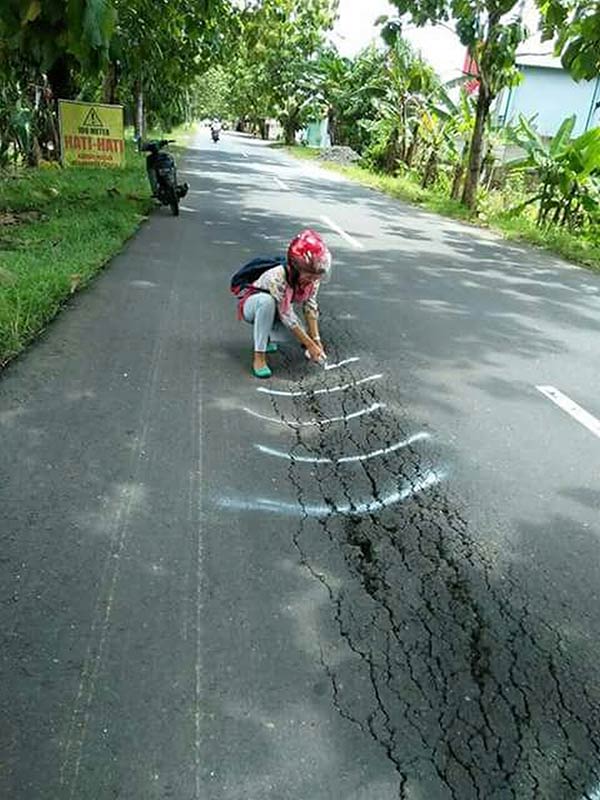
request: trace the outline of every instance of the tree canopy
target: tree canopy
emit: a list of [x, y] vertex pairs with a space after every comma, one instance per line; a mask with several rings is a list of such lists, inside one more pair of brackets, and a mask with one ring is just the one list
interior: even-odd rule
[[451, 24], [472, 60], [475, 67], [478, 85], [476, 117], [470, 144], [468, 169], [462, 197], [464, 203], [471, 208], [475, 204], [483, 154], [484, 130], [493, 100], [502, 89], [519, 81], [519, 75], [515, 62], [516, 49], [526, 37], [527, 31], [523, 25], [519, 11], [519, 0], [425, 0], [391, 0], [398, 10], [400, 17], [388, 25], [388, 35], [400, 32], [405, 19], [418, 26], [438, 23]]
[[562, 56], [562, 64], [572, 75], [577, 80], [585, 79], [590, 80], [600, 76], [600, 6], [596, 0], [541, 0], [539, 5], [543, 18], [544, 38], [551, 39], [558, 35], [556, 46], [558, 54]]

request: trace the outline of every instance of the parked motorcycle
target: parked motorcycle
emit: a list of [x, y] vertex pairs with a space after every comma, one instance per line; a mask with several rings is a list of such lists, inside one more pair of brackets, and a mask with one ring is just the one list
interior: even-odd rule
[[171, 153], [165, 152], [164, 148], [175, 140], [161, 139], [163, 140], [151, 140], [144, 143], [139, 149], [143, 152], [147, 152], [146, 165], [147, 172], [153, 196], [157, 198], [162, 205], [169, 205], [174, 216], [179, 215], [179, 200], [185, 196], [189, 188], [188, 183], [178, 184], [175, 160]]

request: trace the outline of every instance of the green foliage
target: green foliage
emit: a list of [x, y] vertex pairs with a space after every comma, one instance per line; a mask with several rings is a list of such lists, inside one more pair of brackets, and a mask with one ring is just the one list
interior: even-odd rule
[[515, 62], [516, 49], [527, 36], [517, 11], [519, 0], [505, 0], [484, 2], [473, 0], [391, 0], [399, 12], [400, 18], [387, 23], [384, 33], [388, 39], [398, 37], [406, 18], [418, 27], [431, 23], [452, 23], [459, 38], [476, 65], [479, 85], [475, 121], [471, 135], [468, 165], [462, 199], [467, 207], [474, 208], [484, 149], [484, 135], [492, 101], [504, 87], [515, 84], [520, 78]]
[[320, 58], [321, 88], [329, 122], [329, 129], [333, 144], [349, 146], [361, 154], [369, 145], [371, 138], [370, 130], [373, 122], [378, 119], [377, 101], [383, 99], [386, 93], [385, 64], [385, 54], [378, 48], [371, 46], [362, 51], [353, 59], [342, 58], [335, 50], [329, 49], [323, 52]]
[[193, 106], [192, 112], [194, 119], [215, 118], [227, 119], [233, 117], [230, 78], [223, 66], [216, 66], [207, 70], [197, 81], [191, 92]]
[[413, 49], [410, 44], [397, 35], [387, 37], [389, 47], [384, 55], [381, 70], [381, 91], [373, 98], [372, 103], [377, 112], [376, 118], [365, 125], [373, 137], [366, 154], [368, 159], [381, 169], [391, 174], [395, 173], [402, 162], [408, 167], [412, 166], [415, 157], [425, 113], [441, 87], [439, 79], [432, 68]]
[[544, 38], [549, 39], [558, 34], [556, 45], [557, 54], [562, 55], [563, 66], [571, 73], [575, 80], [591, 80], [600, 75], [600, 7], [596, 0], [540, 0], [539, 5], [544, 24]]
[[141, 158], [128, 148], [126, 169], [120, 170], [80, 168], [62, 169], [58, 167], [26, 171], [3, 177], [0, 190], [0, 365], [16, 354], [44, 327], [74, 290], [84, 286], [135, 230], [149, 206], [145, 172]]
[[[72, 0], [5, 0], [0, 6], [0, 82], [3, 96], [13, 107], [0, 109], [0, 160], [22, 153], [25, 131], [27, 135], [27, 162], [37, 163], [47, 141], [56, 139], [56, 117], [52, 109], [53, 97], [121, 102], [132, 110], [138, 106], [143, 123], [143, 103], [150, 122], [165, 128], [190, 119], [192, 111], [191, 90], [198, 77], [233, 44], [232, 33], [242, 12], [227, 0]], [[24, 125], [28, 112], [32, 116], [27, 131]]]
[[284, 128], [286, 141], [292, 142], [296, 133], [311, 114], [319, 113], [324, 107], [324, 99], [320, 87], [320, 71], [319, 57], [325, 48], [325, 33], [334, 24], [338, 0], [264, 0], [260, 3], [245, 8], [240, 18], [240, 33], [231, 59], [232, 101], [240, 116], [248, 116], [256, 122], [268, 116], [277, 116]]
[[538, 204], [537, 224], [541, 227], [553, 224], [575, 228], [600, 219], [600, 128], [589, 130], [575, 139], [571, 139], [576, 120], [574, 116], [564, 120], [553, 140], [548, 144], [541, 139], [529, 121], [521, 115], [518, 124], [511, 133], [514, 143], [524, 150], [526, 156], [508, 164], [510, 170], [534, 172], [539, 180], [539, 188], [523, 205]]
[[0, 7], [0, 38], [5, 40], [8, 49], [19, 52], [21, 56], [42, 72], [47, 72], [61, 59], [68, 55], [72, 56], [85, 71], [97, 71], [106, 62], [109, 47], [116, 23], [116, 10], [111, 0], [40, 0], [4, 0]]

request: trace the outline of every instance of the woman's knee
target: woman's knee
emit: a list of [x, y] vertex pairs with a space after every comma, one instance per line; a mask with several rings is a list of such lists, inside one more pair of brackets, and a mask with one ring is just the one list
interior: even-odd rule
[[264, 308], [269, 310], [273, 309], [274, 310], [276, 306], [276, 302], [274, 297], [270, 294], [262, 293], [259, 297], [260, 306]]
[[269, 294], [264, 293], [259, 296], [257, 312], [258, 311], [262, 316], [267, 317], [274, 317], [276, 309], [276, 302], [273, 296]]

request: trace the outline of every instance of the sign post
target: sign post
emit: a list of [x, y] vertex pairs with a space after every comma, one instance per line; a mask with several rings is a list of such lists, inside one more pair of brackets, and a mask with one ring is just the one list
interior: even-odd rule
[[64, 166], [87, 166], [120, 167], [124, 165], [125, 155], [122, 106], [59, 100], [59, 114], [61, 149], [61, 159]]

